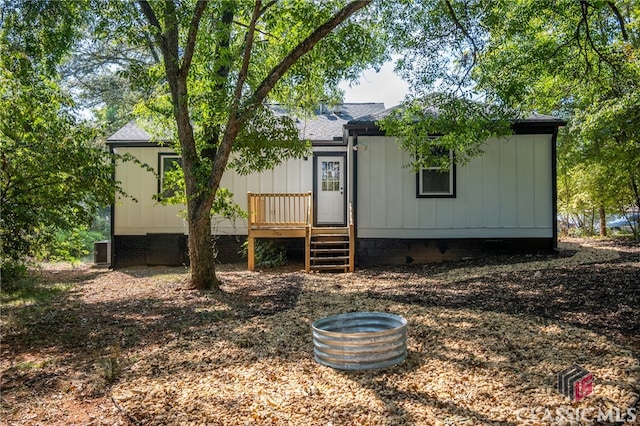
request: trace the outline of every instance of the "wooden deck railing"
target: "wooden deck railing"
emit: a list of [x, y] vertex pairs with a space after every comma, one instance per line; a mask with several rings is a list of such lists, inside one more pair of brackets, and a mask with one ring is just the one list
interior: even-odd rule
[[248, 225], [249, 229], [273, 228], [300, 228], [305, 227], [311, 223], [311, 193], [283, 193], [259, 194], [248, 192]]
[[254, 270], [255, 264], [255, 238], [305, 238], [305, 271], [311, 271], [311, 240], [324, 232], [330, 238], [334, 238], [338, 234], [348, 236], [348, 263], [345, 270], [354, 271], [355, 263], [355, 232], [353, 206], [349, 203], [348, 222], [347, 227], [331, 228], [313, 228], [313, 218], [312, 193], [281, 193], [261, 194], [248, 192], [248, 233], [247, 238], [248, 270]]

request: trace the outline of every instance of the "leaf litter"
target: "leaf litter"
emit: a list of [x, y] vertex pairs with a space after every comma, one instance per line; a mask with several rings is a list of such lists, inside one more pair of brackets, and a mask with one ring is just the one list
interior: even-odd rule
[[[559, 255], [503, 256], [442, 264], [370, 268], [351, 274], [305, 274], [295, 267], [249, 273], [243, 266], [220, 266], [223, 293], [202, 293], [187, 289], [188, 275], [184, 268], [133, 268], [115, 271], [51, 266], [42, 271], [48, 285], [75, 282], [72, 290], [54, 298], [50, 305], [7, 306], [2, 313], [2, 424], [264, 425], [273, 425], [548, 424], [571, 424], [572, 414], [583, 413], [573, 424], [597, 423], [598, 410], [619, 410], [623, 415], [638, 402], [640, 370], [638, 330], [640, 326], [640, 248], [635, 244], [565, 242]], [[409, 320], [408, 359], [387, 369], [356, 372], [334, 370], [314, 362], [310, 326], [315, 319], [354, 310], [392, 312]], [[556, 373], [574, 364], [579, 364], [594, 375], [594, 394], [576, 403], [556, 392]]]

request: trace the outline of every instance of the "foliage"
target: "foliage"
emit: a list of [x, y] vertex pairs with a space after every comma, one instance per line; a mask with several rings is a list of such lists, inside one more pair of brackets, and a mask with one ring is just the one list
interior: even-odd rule
[[45, 260], [56, 261], [60, 261], [77, 262], [92, 253], [94, 249], [94, 242], [105, 239], [105, 234], [98, 232], [89, 230], [85, 227], [75, 228], [75, 229], [59, 231], [55, 232], [52, 239], [44, 243], [37, 254], [38, 258]]
[[89, 223], [98, 208], [110, 203], [115, 193], [112, 177], [112, 166], [108, 153], [96, 141], [96, 130], [78, 122], [65, 110], [69, 105], [68, 100], [60, 92], [52, 81], [34, 75], [26, 85], [8, 69], [2, 68], [0, 78], [0, 193], [3, 214], [0, 219], [0, 230], [3, 243], [3, 259], [19, 260], [22, 256], [33, 254], [33, 242], [50, 239], [52, 229], [70, 229], [81, 223]]
[[273, 2], [230, 0], [218, 2], [138, 2], [138, 7], [147, 24], [143, 28], [133, 19], [128, 27], [145, 31], [161, 54], [162, 66], [148, 68], [149, 75], [165, 77], [144, 110], [157, 123], [161, 122], [174, 133], [175, 149], [182, 156], [189, 231], [189, 247], [193, 285], [201, 289], [217, 287], [210, 237], [211, 231], [210, 213], [217, 197], [222, 176], [229, 166], [244, 174], [272, 167], [289, 158], [307, 155], [309, 145], [300, 142], [291, 118], [276, 115], [265, 106], [265, 102], [277, 102], [292, 110], [308, 108], [323, 99], [337, 97], [334, 88], [342, 78], [354, 78], [364, 66], [384, 60], [385, 45], [375, 38], [377, 25], [374, 20], [350, 18], [371, 1]]
[[428, 167], [438, 163], [443, 169], [449, 167], [449, 157], [438, 156], [438, 152], [453, 150], [456, 163], [465, 164], [472, 158], [482, 153], [482, 146], [489, 137], [502, 136], [511, 134], [511, 122], [503, 109], [496, 106], [472, 101], [449, 94], [435, 94], [430, 96], [406, 103], [381, 121], [381, 126], [388, 135], [398, 136], [398, 145], [412, 156], [411, 168], [416, 172], [422, 167]]
[[[633, 1], [579, 1], [567, 0], [538, 2], [529, 0], [505, 1], [464, 0], [422, 1], [401, 0], [387, 9], [385, 24], [395, 36], [391, 42], [404, 58], [398, 62], [398, 71], [411, 83], [413, 97], [422, 98], [434, 89], [464, 99], [481, 101], [507, 113], [498, 117], [508, 118], [508, 108], [517, 111], [559, 115], [569, 120], [568, 131], [563, 133], [558, 147], [560, 208], [564, 213], [579, 216], [595, 211], [601, 215], [640, 207], [639, 123], [640, 99], [640, 3]], [[463, 153], [462, 159], [478, 154], [478, 141], [473, 134], [474, 122], [454, 115], [448, 117], [472, 130], [459, 136], [455, 124], [442, 126], [418, 123], [412, 105], [405, 109], [408, 116], [390, 129], [407, 140], [404, 144], [420, 155], [430, 151], [435, 142]], [[436, 142], [427, 137], [435, 134], [439, 126], [443, 135], [450, 133], [455, 141], [440, 138]], [[430, 104], [423, 104], [427, 114], [436, 115]], [[481, 114], [474, 114], [482, 127]]]
[[[569, 116], [570, 125], [559, 146], [560, 208], [577, 216], [596, 210], [602, 215], [624, 212], [633, 206], [640, 209], [640, 164], [638, 112], [640, 108], [640, 64], [639, 60], [640, 38], [638, 23], [640, 8], [635, 2], [580, 2], [562, 1], [545, 4], [521, 1], [516, 3], [501, 25], [492, 27], [487, 49], [477, 73], [479, 83], [510, 104], [547, 111], [560, 111]], [[537, 19], [529, 19], [533, 12]]]
[[[286, 248], [282, 243], [267, 239], [257, 239], [254, 246], [255, 260], [256, 265], [268, 268], [275, 268], [287, 265], [287, 257]], [[240, 253], [245, 259], [248, 255], [248, 241], [245, 241], [242, 246]]]
[[[0, 63], [0, 224], [0, 239], [2, 246], [0, 256], [3, 272], [20, 264], [28, 257], [36, 255], [41, 245], [53, 239], [56, 231], [70, 230], [84, 224], [88, 225], [97, 211], [113, 200], [117, 188], [112, 178], [113, 168], [110, 156], [97, 139], [100, 130], [74, 117], [72, 99], [60, 89], [53, 65], [68, 47], [68, 39], [74, 31], [72, 24], [77, 22], [76, 18], [52, 18], [62, 11], [77, 14], [81, 4], [67, 7], [56, 2], [44, 4], [31, 1], [19, 2], [15, 9], [8, 9], [0, 37], [3, 53]], [[28, 15], [35, 11], [42, 15], [37, 18], [43, 27], [30, 37], [19, 15], [22, 11]]]
[[[177, 167], [173, 169], [165, 172], [162, 180], [163, 184], [162, 193], [154, 196], [157, 201], [162, 204], [181, 205], [186, 205], [186, 194], [184, 188], [184, 173], [182, 168]], [[222, 218], [227, 219], [233, 222], [248, 217], [247, 212], [240, 207], [233, 199], [233, 194], [226, 188], [219, 188], [216, 199], [212, 205], [210, 215]], [[186, 210], [180, 213], [186, 217]]]

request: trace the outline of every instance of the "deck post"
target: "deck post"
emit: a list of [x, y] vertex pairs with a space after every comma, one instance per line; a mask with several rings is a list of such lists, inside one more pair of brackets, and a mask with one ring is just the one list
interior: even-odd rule
[[253, 204], [252, 194], [249, 190], [247, 193], [247, 209], [248, 213], [247, 240], [247, 248], [248, 270], [253, 271], [255, 268], [255, 241], [251, 234], [254, 213]]
[[305, 271], [308, 273], [311, 269], [311, 240], [313, 225], [313, 214], [312, 197], [312, 193], [310, 190], [308, 193], [306, 210], [307, 209], [306, 215], [307, 223], [306, 227], [305, 244]]
[[255, 238], [250, 236], [248, 236], [247, 241], [247, 250], [248, 266], [248, 270], [252, 271], [255, 270]]
[[306, 226], [305, 243], [305, 270], [306, 272], [310, 272], [310, 266], [311, 260], [310, 262], [311, 250], [310, 251], [311, 243], [311, 225]]

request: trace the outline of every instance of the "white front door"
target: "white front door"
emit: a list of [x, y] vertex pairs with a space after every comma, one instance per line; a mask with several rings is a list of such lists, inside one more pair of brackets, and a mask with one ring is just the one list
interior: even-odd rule
[[316, 162], [317, 166], [316, 187], [316, 224], [321, 225], [345, 225], [345, 202], [346, 198], [345, 183], [345, 157], [342, 155], [316, 155]]

